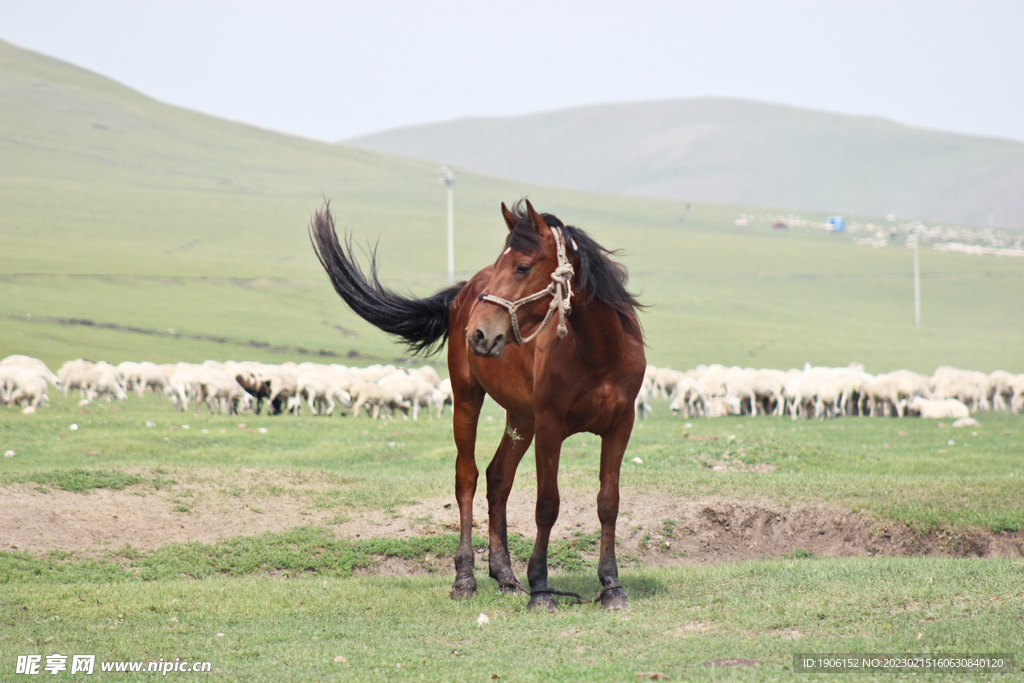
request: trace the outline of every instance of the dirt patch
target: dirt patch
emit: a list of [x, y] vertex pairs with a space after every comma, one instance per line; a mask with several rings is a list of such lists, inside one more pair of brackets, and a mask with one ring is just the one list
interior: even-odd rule
[[71, 552], [78, 558], [99, 557], [110, 551], [129, 545], [138, 550], [150, 550], [169, 543], [210, 542], [232, 537], [252, 535], [324, 522], [335, 513], [305, 510], [287, 499], [265, 499], [247, 505], [231, 501], [176, 502], [167, 492], [150, 493], [143, 497], [128, 491], [97, 490], [89, 495], [56, 490], [43, 494], [27, 486], [16, 485], [0, 490], [0, 550], [19, 550], [41, 555], [55, 549]]
[[[1024, 532], [996, 533], [982, 530], [920, 534], [900, 522], [882, 520], [827, 505], [780, 505], [720, 498], [675, 499], [659, 494], [624, 494], [621, 500], [617, 539], [619, 557], [636, 557], [645, 565], [673, 565], [715, 563], [811, 554], [824, 557], [889, 556], [980, 557], [1024, 557]], [[458, 531], [458, 510], [453, 501], [441, 499], [401, 508], [392, 513], [370, 513], [337, 526], [338, 534], [350, 537], [408, 537]], [[569, 538], [574, 532], [591, 533], [600, 531], [593, 494], [563, 494], [559, 519], [552, 537]], [[533, 492], [513, 492], [508, 505], [508, 530], [531, 539], [535, 534]], [[487, 517], [486, 500], [479, 494], [474, 507], [474, 525], [476, 532], [486, 534]]]
[[[342, 538], [407, 538], [458, 531], [457, 505], [447, 497], [389, 510], [339, 515], [337, 510], [317, 508], [309, 496], [293, 492], [261, 493], [261, 473], [253, 472], [225, 487], [208, 479], [170, 485], [157, 490], [135, 485], [120, 491], [101, 489], [85, 494], [54, 490], [45, 492], [29, 483], [0, 487], [0, 550], [19, 550], [43, 556], [54, 549], [72, 553], [78, 559], [102, 556], [128, 545], [144, 552], [170, 543], [207, 542], [309, 525], [327, 526]], [[621, 501], [617, 552], [623, 561], [637, 560], [644, 565], [701, 564], [806, 555], [844, 557], [876, 555], [954, 557], [1019, 557], [1024, 555], [1024, 532], [996, 533], [983, 530], [919, 534], [905, 525], [824, 505], [776, 505], [766, 502], [713, 498], [695, 500], [671, 498], [661, 494], [625, 493]], [[600, 531], [593, 493], [564, 492], [555, 539]], [[508, 505], [509, 532], [535, 537], [533, 491], [514, 490]], [[405, 575], [449, 569], [451, 558], [428, 557], [423, 562], [388, 558], [369, 571], [387, 575]], [[486, 497], [478, 494], [474, 511], [476, 533], [486, 534]], [[329, 482], [304, 481], [312, 489]]]

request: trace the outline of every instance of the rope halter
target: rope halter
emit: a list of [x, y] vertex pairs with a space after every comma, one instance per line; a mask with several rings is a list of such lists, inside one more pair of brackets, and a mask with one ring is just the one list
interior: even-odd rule
[[[509, 311], [514, 337], [517, 344], [521, 345], [532, 340], [545, 329], [557, 309], [559, 315], [558, 334], [560, 339], [565, 337], [568, 331], [565, 319], [571, 312], [571, 300], [572, 294], [571, 281], [574, 274], [574, 269], [566, 254], [564, 237], [560, 228], [550, 227], [556, 246], [557, 266], [551, 274], [551, 283], [543, 290], [511, 302], [500, 297], [484, 293], [479, 296], [479, 300], [496, 304]], [[527, 337], [522, 337], [516, 310], [524, 305], [541, 299], [549, 295], [553, 296], [547, 312], [537, 329]]]

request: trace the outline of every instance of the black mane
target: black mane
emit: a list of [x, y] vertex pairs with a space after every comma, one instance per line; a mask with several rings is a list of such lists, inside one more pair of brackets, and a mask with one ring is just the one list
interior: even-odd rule
[[[620, 250], [608, 250], [599, 244], [584, 231], [573, 226], [565, 225], [553, 214], [541, 213], [547, 226], [560, 228], [565, 236], [567, 253], [578, 255], [578, 265], [572, 283], [574, 292], [588, 302], [595, 298], [613, 307], [618, 314], [624, 330], [639, 339], [642, 333], [636, 310], [643, 307], [634, 294], [627, 290], [628, 270], [621, 264], [614, 261], [609, 257], [620, 255]], [[510, 232], [505, 246], [526, 254], [536, 253], [541, 247], [540, 238], [533, 226], [524, 200], [520, 199], [510, 210], [517, 223]]]

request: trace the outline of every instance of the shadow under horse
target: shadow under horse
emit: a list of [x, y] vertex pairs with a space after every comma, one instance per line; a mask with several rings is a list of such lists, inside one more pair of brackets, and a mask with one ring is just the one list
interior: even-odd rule
[[[460, 539], [455, 558], [456, 576], [450, 597], [473, 598], [477, 590], [471, 541], [473, 506], [478, 477], [474, 451], [480, 412], [486, 393], [507, 411], [505, 433], [486, 471], [489, 518], [489, 572], [503, 591], [529, 593], [529, 609], [555, 610], [554, 595], [576, 595], [553, 589], [548, 582], [547, 554], [551, 531], [559, 512], [558, 468], [562, 442], [573, 433], [590, 432], [602, 437], [597, 505], [601, 534], [598, 574], [602, 588], [598, 598], [606, 610], [628, 608], [627, 594], [619, 581], [615, 547], [621, 465], [635, 420], [634, 400], [642, 384], [646, 363], [642, 330], [636, 314], [641, 305], [626, 288], [627, 270], [582, 230], [562, 224], [554, 215], [537, 213], [529, 201], [521, 200], [510, 209], [500, 206], [509, 232], [498, 260], [466, 281], [421, 299], [402, 296], [379, 283], [375, 252], [371, 252], [368, 276], [355, 260], [350, 237], [340, 244], [328, 204], [314, 215], [309, 237], [336, 291], [357, 314], [382, 330], [403, 340], [414, 352], [430, 354], [448, 341], [448, 363], [454, 398], [453, 434], [457, 449], [455, 490], [459, 509]], [[528, 566], [529, 591], [521, 585], [512, 568], [507, 541], [506, 505], [518, 465], [534, 439], [538, 488], [536, 508], [537, 538]]]

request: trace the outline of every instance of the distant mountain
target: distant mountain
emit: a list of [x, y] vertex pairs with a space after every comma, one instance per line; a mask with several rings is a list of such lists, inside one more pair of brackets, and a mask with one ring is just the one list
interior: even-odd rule
[[872, 215], [893, 214], [905, 218], [1024, 228], [1024, 143], [914, 128], [881, 119], [837, 114], [746, 100], [703, 98], [597, 105], [513, 117], [471, 118], [394, 129], [345, 140], [346, 144], [454, 165], [494, 175], [550, 185], [678, 199], [775, 206]]

